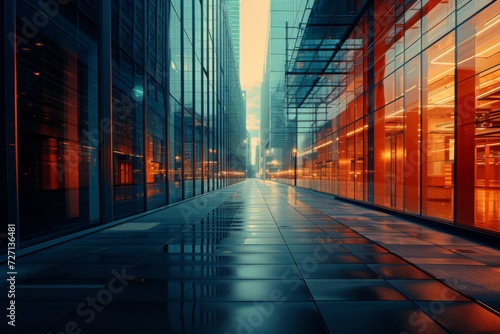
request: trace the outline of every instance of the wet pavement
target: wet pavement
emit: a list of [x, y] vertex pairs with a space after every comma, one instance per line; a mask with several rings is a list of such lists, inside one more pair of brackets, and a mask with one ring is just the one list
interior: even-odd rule
[[[500, 333], [500, 316], [492, 309], [500, 304], [500, 252], [495, 249], [386, 214], [338, 201], [330, 196], [271, 182], [250, 180], [132, 221], [28, 255], [18, 260], [17, 305], [18, 311], [16, 333], [212, 333], [398, 333]], [[476, 250], [466, 256], [457, 251], [464, 248]]]

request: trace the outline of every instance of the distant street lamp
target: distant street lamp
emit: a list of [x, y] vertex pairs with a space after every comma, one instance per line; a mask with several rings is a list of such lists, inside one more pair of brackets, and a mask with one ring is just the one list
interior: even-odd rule
[[297, 149], [295, 148], [293, 149], [294, 157], [294, 185], [297, 186]]

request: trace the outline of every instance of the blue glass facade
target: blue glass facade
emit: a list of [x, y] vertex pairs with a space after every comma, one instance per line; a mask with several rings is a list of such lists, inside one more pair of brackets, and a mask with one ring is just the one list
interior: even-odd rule
[[2, 124], [2, 188], [3, 221], [18, 225], [21, 248], [49, 239], [158, 208], [239, 182], [245, 175], [245, 111], [224, 3], [217, 0], [164, 1], [160, 0], [67, 1], [17, 1], [4, 2], [2, 9], [4, 39], [2, 65], [4, 69], [2, 99], [5, 120]]

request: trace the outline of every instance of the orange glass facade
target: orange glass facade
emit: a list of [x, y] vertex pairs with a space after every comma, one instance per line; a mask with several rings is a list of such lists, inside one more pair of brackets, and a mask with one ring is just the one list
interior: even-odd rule
[[[332, 194], [415, 215], [496, 233], [500, 232], [500, 36], [497, 32], [500, 27], [500, 2], [490, 1], [435, 0], [423, 1], [371, 1], [364, 7], [353, 2], [359, 13], [352, 28], [343, 39], [337, 37], [332, 29], [326, 29], [319, 50], [327, 39], [340, 39], [338, 50], [330, 52], [331, 56], [327, 69], [336, 69], [339, 74], [314, 73], [318, 78], [307, 96], [293, 107], [295, 115], [289, 124], [297, 124], [294, 142], [297, 154], [284, 162], [284, 169], [267, 175], [270, 179]], [[327, 121], [318, 121], [319, 117], [326, 109]], [[300, 116], [311, 113], [312, 107], [317, 116]], [[330, 85], [330, 89], [318, 88]]]

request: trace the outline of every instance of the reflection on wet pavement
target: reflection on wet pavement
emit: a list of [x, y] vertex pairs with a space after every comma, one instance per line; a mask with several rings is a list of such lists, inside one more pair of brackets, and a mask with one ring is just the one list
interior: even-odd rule
[[[69, 327], [87, 333], [301, 333], [500, 333], [500, 317], [456, 290], [426, 273], [391, 250], [391, 246], [436, 247], [430, 232], [391, 216], [308, 193], [300, 193], [294, 188], [269, 182], [249, 181], [204, 196], [203, 205], [182, 204], [100, 232], [65, 243], [25, 257], [19, 260], [23, 273], [19, 275], [19, 317], [23, 332], [57, 333], [67, 331]], [[430, 252], [446, 258], [455, 254], [450, 251]], [[386, 229], [392, 224], [400, 224], [401, 230]], [[450, 234], [446, 242], [455, 241]]]

